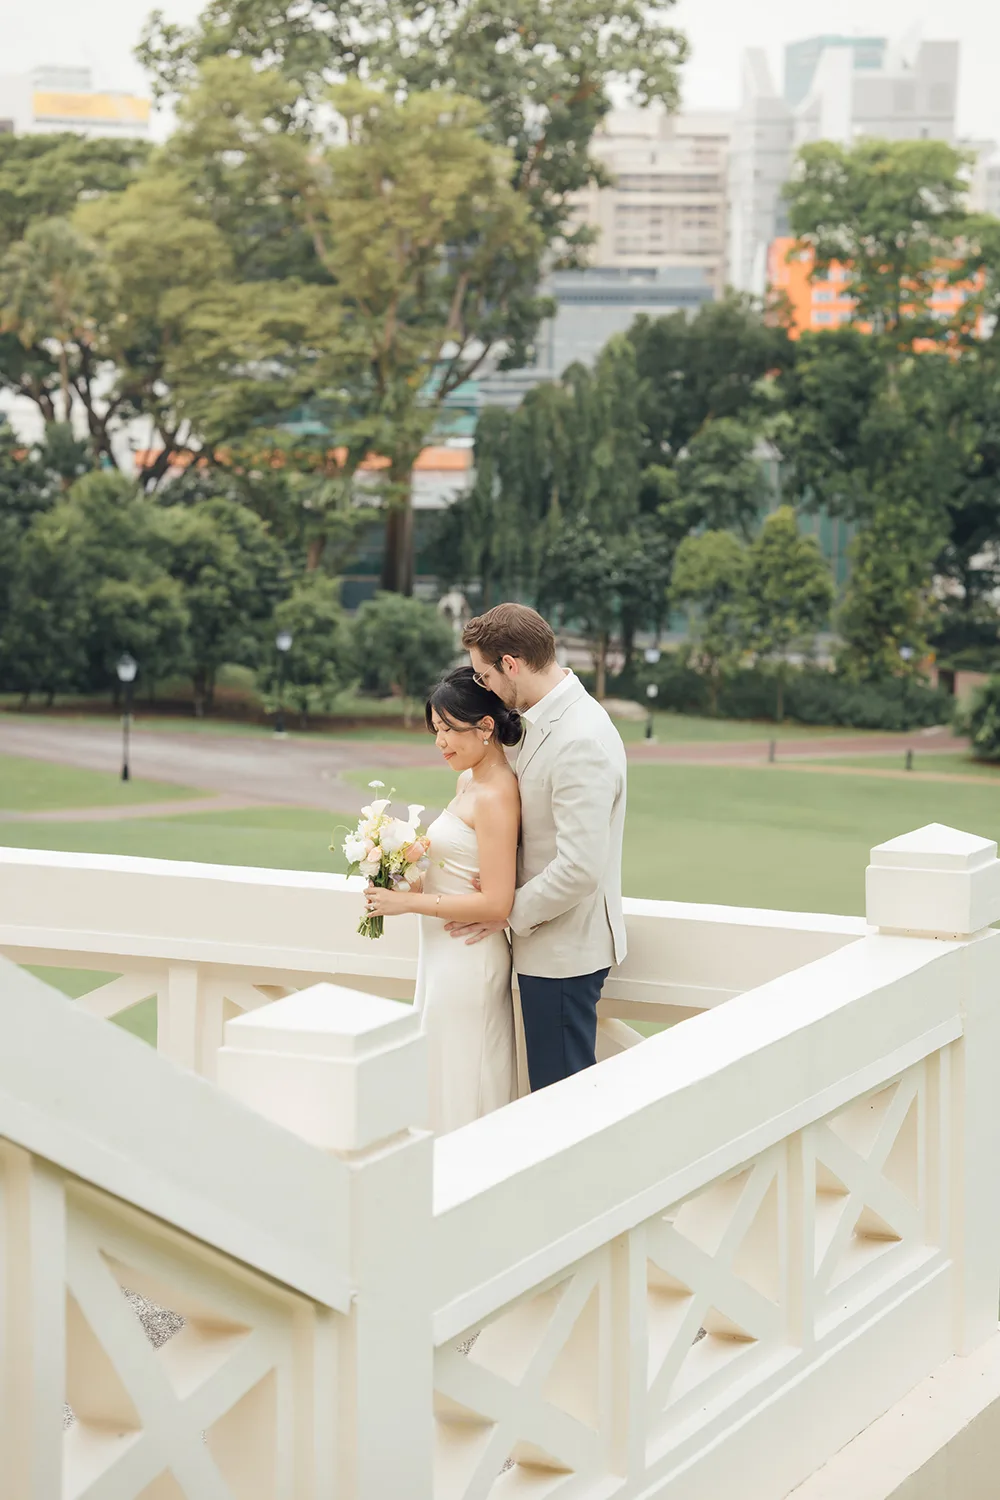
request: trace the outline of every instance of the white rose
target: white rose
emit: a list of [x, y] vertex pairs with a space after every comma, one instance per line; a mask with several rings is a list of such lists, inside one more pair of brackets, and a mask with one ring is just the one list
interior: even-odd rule
[[359, 875], [371, 879], [380, 872], [380, 861], [364, 861], [359, 864]]
[[404, 872], [404, 881], [411, 887], [419, 883], [421, 876], [421, 871], [417, 865], [411, 865], [406, 868]]
[[359, 863], [365, 859], [367, 845], [363, 839], [353, 837], [345, 840], [344, 853], [348, 862], [352, 864]]

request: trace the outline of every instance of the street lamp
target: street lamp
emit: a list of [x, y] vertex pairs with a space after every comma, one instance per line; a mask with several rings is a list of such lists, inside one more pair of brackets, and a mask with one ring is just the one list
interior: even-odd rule
[[[655, 700], [658, 695], [658, 687], [651, 683], [646, 687], [646, 695], [649, 702], [645, 734], [645, 738], [649, 741], [653, 740], [654, 722], [653, 710]], [[650, 666], [655, 666], [661, 658], [661, 653], [658, 647], [654, 645], [645, 649], [643, 654], [645, 663]]]
[[116, 672], [119, 680], [125, 688], [125, 710], [122, 717], [123, 740], [121, 780], [130, 781], [129, 750], [129, 742], [132, 714], [132, 703], [133, 687], [138, 668], [138, 662], [126, 651], [119, 659], [116, 665]]
[[645, 737], [649, 742], [653, 739], [654, 721], [654, 713], [653, 713], [655, 701], [658, 695], [658, 688], [656, 684], [650, 683], [646, 689], [646, 694], [648, 701], [648, 714], [646, 726]]
[[293, 635], [287, 631], [281, 631], [276, 636], [275, 643], [278, 653], [278, 671], [277, 690], [278, 704], [275, 731], [275, 737], [286, 737], [284, 714], [283, 693], [285, 666], [286, 656], [293, 643]]

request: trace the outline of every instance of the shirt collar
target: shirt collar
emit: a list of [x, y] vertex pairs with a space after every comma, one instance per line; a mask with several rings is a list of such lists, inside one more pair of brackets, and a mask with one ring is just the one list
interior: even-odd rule
[[531, 707], [521, 711], [521, 717], [528, 725], [533, 725], [545, 709], [550, 708], [557, 699], [563, 695], [576, 680], [575, 675], [570, 669], [566, 669], [563, 679], [536, 703]]

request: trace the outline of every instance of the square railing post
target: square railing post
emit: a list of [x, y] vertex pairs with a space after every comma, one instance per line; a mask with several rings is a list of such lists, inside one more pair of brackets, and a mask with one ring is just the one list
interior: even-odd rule
[[995, 1334], [1000, 1313], [1000, 970], [1000, 933], [989, 929], [1000, 917], [1000, 867], [996, 842], [934, 824], [873, 848], [867, 875], [867, 917], [883, 933], [934, 940], [964, 941], [957, 1002], [962, 1022], [962, 1035], [950, 1050], [951, 1138], [945, 1159], [945, 1200], [950, 1246], [955, 1262], [955, 1352], [969, 1353]]
[[427, 1058], [418, 1016], [410, 1006], [323, 983], [228, 1022], [218, 1060], [219, 1085], [252, 1108], [342, 1159], [350, 1170], [350, 1268], [355, 1301], [340, 1342], [338, 1411], [329, 1413], [329, 1430], [336, 1430], [338, 1494], [356, 1500], [430, 1500], [432, 1490], [433, 1366], [430, 1278], [433, 1142], [423, 1127], [427, 1116]]

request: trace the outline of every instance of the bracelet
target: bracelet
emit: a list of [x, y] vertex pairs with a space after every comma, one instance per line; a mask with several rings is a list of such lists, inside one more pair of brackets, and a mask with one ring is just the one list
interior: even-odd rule
[[441, 894], [436, 895], [435, 911], [439, 910], [441, 900], [442, 898]]

